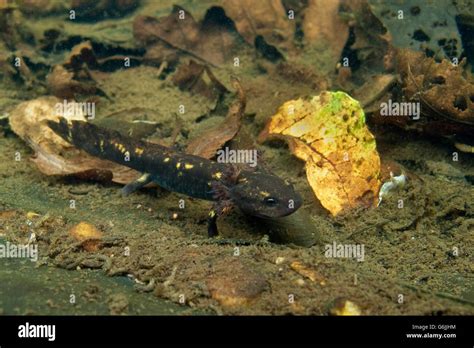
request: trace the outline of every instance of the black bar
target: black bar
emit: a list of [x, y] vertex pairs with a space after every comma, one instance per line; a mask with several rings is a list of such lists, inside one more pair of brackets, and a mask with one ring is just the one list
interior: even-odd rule
[[[11, 345], [46, 344], [99, 344], [103, 345], [159, 343], [174, 344], [217, 344], [221, 343], [254, 344], [270, 344], [274, 343], [294, 345], [308, 343], [317, 344], [404, 344], [432, 346], [436, 345], [463, 346], [473, 347], [474, 337], [474, 322], [473, 317], [360, 317], [206, 317], [199, 316], [145, 317], [134, 317], [50, 316], [2, 316], [0, 320], [0, 347], [7, 348]], [[52, 343], [46, 338], [18, 338], [19, 326], [27, 323], [39, 325], [55, 325], [55, 339]], [[455, 334], [456, 338], [407, 338], [407, 334]]]

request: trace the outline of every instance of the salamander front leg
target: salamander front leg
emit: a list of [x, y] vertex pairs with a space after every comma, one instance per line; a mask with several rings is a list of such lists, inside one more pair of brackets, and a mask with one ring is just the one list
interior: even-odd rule
[[214, 237], [218, 235], [217, 223], [217, 218], [226, 214], [231, 211], [231, 210], [233, 206], [232, 202], [229, 200], [223, 200], [215, 203], [209, 213], [208, 218], [208, 236], [210, 237]]
[[129, 183], [125, 186], [122, 188], [122, 192], [123, 196], [127, 196], [143, 187], [149, 183], [152, 182], [152, 178], [151, 174], [146, 173], [134, 181]]
[[208, 221], [208, 236], [209, 238], [214, 237], [218, 235], [217, 224], [217, 219], [218, 215], [215, 210], [216, 209], [212, 208], [209, 213], [207, 223]]

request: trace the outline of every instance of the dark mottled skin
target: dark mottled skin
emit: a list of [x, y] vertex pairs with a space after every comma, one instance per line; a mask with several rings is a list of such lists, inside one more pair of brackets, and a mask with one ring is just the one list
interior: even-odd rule
[[48, 125], [59, 135], [67, 141], [92, 155], [119, 163], [147, 174], [137, 181], [126, 186], [123, 191], [128, 194], [152, 181], [167, 190], [185, 194], [189, 196], [216, 202], [209, 215], [209, 235], [217, 235], [217, 229], [215, 223], [218, 216], [224, 214], [235, 205], [247, 214], [265, 218], [272, 218], [286, 216], [296, 211], [302, 204], [300, 195], [295, 191], [290, 183], [274, 175], [255, 171], [237, 170], [233, 165], [215, 162], [199, 157], [178, 152], [170, 148], [124, 136], [117, 132], [98, 127], [90, 123], [78, 121], [72, 121], [68, 123], [64, 118], [59, 123], [48, 121]]

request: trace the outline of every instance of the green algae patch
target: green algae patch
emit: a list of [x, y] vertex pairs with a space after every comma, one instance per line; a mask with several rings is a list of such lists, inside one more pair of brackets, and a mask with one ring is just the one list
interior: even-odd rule
[[380, 186], [379, 174], [380, 170], [380, 160], [376, 147], [375, 138], [366, 126], [364, 112], [358, 101], [343, 92], [330, 92], [326, 91], [317, 96], [307, 99], [291, 100], [283, 104], [267, 124], [260, 136], [262, 141], [270, 137], [277, 137], [284, 138], [288, 143], [293, 154], [304, 161], [308, 181], [319, 201], [332, 215], [336, 215], [345, 210], [363, 205], [368, 206], [373, 205]]

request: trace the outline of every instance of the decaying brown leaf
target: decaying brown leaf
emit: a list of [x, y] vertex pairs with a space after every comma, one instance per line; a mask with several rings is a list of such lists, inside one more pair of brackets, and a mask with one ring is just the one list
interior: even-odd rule
[[42, 148], [33, 143], [29, 142], [30, 146], [36, 151], [35, 156], [31, 159], [42, 173], [46, 175], [73, 176], [82, 180], [88, 180], [102, 182], [114, 182], [120, 184], [126, 184], [139, 178], [141, 174], [134, 170], [117, 164], [113, 162], [98, 159], [76, 150], [69, 150], [67, 156], [54, 153], [48, 153]]
[[91, 95], [95, 94], [98, 90], [94, 82], [85, 82], [79, 81], [75, 79], [75, 73], [71, 71], [66, 70], [66, 68], [61, 65], [58, 65], [53, 68], [53, 70], [47, 77], [47, 82], [50, 93], [57, 97], [64, 99], [73, 99], [77, 95]]
[[233, 20], [238, 31], [250, 45], [254, 45], [257, 36], [262, 36], [267, 43], [276, 47], [288, 51], [293, 48], [293, 41], [295, 30], [294, 20], [290, 20], [281, 1], [269, 0], [261, 0], [257, 1], [249, 0], [224, 0], [221, 5], [224, 9], [227, 15]]
[[293, 261], [290, 265], [291, 269], [292, 269], [299, 274], [309, 279], [313, 282], [317, 282], [321, 285], [325, 285], [326, 283], [326, 279], [313, 268], [307, 265], [306, 265], [299, 261]]
[[270, 137], [279, 137], [287, 141], [293, 154], [306, 162], [306, 170], [307, 178], [315, 194], [325, 208], [330, 211], [332, 215], [336, 215], [347, 209], [362, 205], [369, 206], [374, 204], [380, 185], [379, 175], [380, 169], [380, 159], [376, 149], [375, 139], [366, 126], [364, 113], [358, 102], [343, 92], [323, 92], [318, 96], [308, 99], [300, 99], [288, 101], [281, 106], [278, 111], [270, 120], [260, 135], [258, 140], [262, 141]]
[[100, 91], [95, 80], [94, 80], [89, 72], [89, 68], [97, 68], [98, 62], [93, 51], [91, 43], [87, 40], [74, 46], [63, 64], [55, 66], [52, 71], [47, 77], [47, 83], [50, 93], [60, 98], [67, 99], [73, 99], [78, 95], [93, 95]]
[[382, 67], [383, 58], [390, 49], [392, 40], [390, 35], [377, 17], [372, 12], [367, 0], [353, 0], [341, 2], [342, 6], [347, 9], [347, 13], [358, 20], [350, 22], [354, 35], [355, 41], [351, 46], [352, 50], [356, 51], [358, 59], [375, 68]]
[[209, 63], [215, 66], [222, 64], [228, 59], [234, 44], [234, 37], [225, 25], [214, 20], [206, 18], [200, 23], [196, 22], [190, 13], [178, 6], [174, 6], [171, 14], [166, 17], [158, 19], [148, 16], [137, 16], [134, 21], [133, 29], [135, 38], [149, 47], [157, 45], [166, 49], [164, 54], [168, 55], [174, 50], [178, 50], [200, 60], [200, 61]]
[[[465, 61], [461, 61], [457, 66], [447, 59], [437, 63], [433, 58], [426, 57], [424, 53], [405, 49], [394, 50], [393, 62], [400, 74], [395, 87], [381, 99], [374, 101], [367, 111], [374, 112], [370, 119], [375, 123], [382, 124], [391, 124], [407, 130], [415, 131], [433, 136], [441, 136], [446, 137], [453, 141], [457, 147], [463, 151], [471, 152], [471, 147], [464, 148], [463, 144], [470, 144], [474, 133], [474, 79], [469, 71], [465, 67]], [[395, 101], [394, 105], [402, 101], [406, 105], [410, 105], [419, 108], [419, 115], [414, 115], [403, 113], [397, 116], [401, 111], [392, 113], [390, 117], [381, 115], [382, 106], [388, 105], [388, 99]], [[366, 93], [362, 90], [356, 93], [359, 95]]]
[[310, 0], [304, 13], [303, 30], [306, 42], [311, 44], [318, 43], [322, 43], [330, 46], [335, 61], [338, 61], [349, 36], [349, 28], [347, 24], [339, 15], [339, 8], [341, 4], [341, 0], [328, 1], [326, 0]]
[[189, 143], [186, 149], [187, 153], [210, 159], [216, 155], [216, 151], [235, 136], [239, 130], [241, 125], [241, 120], [244, 114], [246, 103], [246, 99], [245, 94], [238, 80], [234, 79], [232, 82], [234, 88], [237, 92], [237, 99], [232, 104], [229, 109], [225, 120], [220, 124], [204, 133]]
[[465, 59], [458, 64], [454, 64], [450, 61], [445, 59], [438, 63], [432, 58], [426, 57], [424, 53], [406, 49], [398, 50], [396, 58], [398, 71], [400, 72], [402, 80], [404, 94], [408, 100], [415, 100], [420, 101], [432, 114], [433, 112], [438, 116], [458, 122], [474, 125], [474, 79], [470, 73], [463, 70], [466, 63]]
[[228, 92], [224, 85], [216, 78], [209, 67], [195, 62], [192, 59], [187, 65], [185, 64], [180, 65], [178, 69], [172, 78], [172, 82], [182, 90], [186, 90], [192, 93], [202, 95], [213, 101], [224, 93]]
[[84, 64], [91, 68], [95, 67], [97, 64], [97, 60], [93, 51], [93, 49], [90, 41], [85, 41], [76, 45], [72, 48], [70, 53], [68, 57], [64, 63], [64, 67], [75, 71], [79, 70]]

